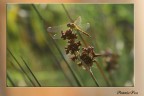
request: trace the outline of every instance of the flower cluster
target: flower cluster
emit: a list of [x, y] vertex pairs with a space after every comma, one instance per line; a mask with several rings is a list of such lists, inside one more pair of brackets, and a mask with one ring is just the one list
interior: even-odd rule
[[73, 33], [71, 29], [67, 29], [69, 30], [65, 30], [67, 31], [65, 32], [62, 31], [61, 34], [62, 34], [61, 38], [65, 39], [63, 40], [68, 40], [68, 45], [69, 46], [65, 47], [66, 54], [70, 54], [68, 53], [72, 54], [76, 54], [74, 53], [80, 50], [81, 43], [79, 42], [81, 41], [76, 42], [77, 36], [75, 33]]
[[73, 32], [72, 29], [69, 29], [64, 32], [62, 30], [61, 34], [62, 34], [61, 38], [64, 40], [68, 40], [68, 44], [67, 47], [65, 47], [66, 54], [71, 54], [71, 60], [75, 62], [75, 61], [79, 61], [77, 64], [80, 66], [84, 66], [84, 63], [89, 69], [93, 64], [95, 56], [96, 57], [100, 56], [100, 55], [95, 53], [94, 50], [95, 49], [91, 46], [85, 47], [81, 49], [83, 50], [80, 50], [81, 44], [81, 42], [77, 40], [77, 36], [76, 33]]
[[80, 41], [76, 42], [73, 40], [68, 41], [69, 44], [66, 48], [65, 46], [66, 53], [67, 55], [70, 51], [71, 54], [73, 54], [81, 49], [78, 48], [82, 45], [81, 44]]
[[106, 71], [111, 72], [112, 72], [118, 68], [118, 59], [119, 55], [117, 54], [112, 53], [110, 50], [106, 50], [103, 55], [105, 57], [106, 67]]
[[95, 53], [94, 51], [94, 47], [90, 46], [86, 47], [88, 48], [82, 48], [82, 52], [80, 56], [80, 58], [87, 66], [91, 67], [93, 64], [93, 63], [95, 60], [94, 61], [95, 57], [101, 56], [100, 55]]
[[64, 40], [69, 39], [67, 40], [72, 40], [77, 39], [77, 35], [71, 32], [73, 31], [71, 29], [67, 29], [69, 30], [66, 30], [66, 32], [61, 31], [62, 36], [60, 37], [64, 39]]

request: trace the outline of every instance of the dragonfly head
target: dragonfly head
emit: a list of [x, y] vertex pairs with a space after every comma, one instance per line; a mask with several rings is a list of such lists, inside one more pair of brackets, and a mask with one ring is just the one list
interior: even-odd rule
[[67, 27], [74, 28], [75, 27], [74, 23], [69, 23], [68, 22]]

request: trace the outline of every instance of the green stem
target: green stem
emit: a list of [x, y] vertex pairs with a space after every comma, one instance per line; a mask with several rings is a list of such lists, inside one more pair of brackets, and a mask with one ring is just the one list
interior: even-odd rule
[[92, 69], [91, 71], [90, 67], [89, 67], [84, 63], [86, 62], [83, 62], [80, 58], [79, 52], [77, 50], [77, 54], [75, 53], [74, 53], [78, 58], [80, 62], [81, 60], [81, 62], [85, 68], [87, 72], [88, 71], [90, 74], [90, 75], [94, 81], [97, 86], [99, 87], [99, 86], [98, 82], [93, 74]]
[[106, 82], [108, 86], [111, 86], [111, 84], [110, 84], [108, 79], [105, 74], [103, 70], [100, 66], [98, 62], [96, 61], [94, 61], [96, 64], [99, 70]]
[[71, 17], [64, 5], [63, 3], [62, 6], [67, 15], [71, 22], [75, 22], [74, 21]]
[[23, 61], [25, 65], [30, 72], [31, 74], [34, 78], [38, 85], [41, 87], [41, 85], [36, 77], [32, 71], [27, 64], [25, 60], [21, 57], [21, 58]]
[[10, 82], [14, 88], [15, 87], [17, 86], [15, 84], [7, 72], [7, 77]]
[[45, 21], [42, 16], [41, 16], [39, 12], [33, 3], [32, 6], [35, 10], [39, 17], [43, 22]]
[[[20, 71], [18, 72], [25, 73], [21, 75], [23, 76], [24, 79], [26, 83], [27, 82], [26, 79], [27, 78], [31, 83], [33, 86], [34, 87], [36, 87], [36, 85], [33, 81], [28, 74], [25, 74], [26, 73], [22, 71], [24, 70], [22, 69], [18, 69], [12, 61], [10, 61], [10, 62], [15, 69], [15, 70]], [[26, 77], [24, 76], [26, 75]]]
[[[11, 51], [7, 48], [7, 50], [8, 50], [10, 54], [16, 62], [22, 71], [27, 77], [30, 81], [31, 83], [32, 81], [30, 77], [21, 65], [16, 58]], [[32, 82], [32, 84], [33, 84], [33, 83]], [[41, 88], [41, 85], [40, 86]]]
[[98, 83], [98, 82], [93, 74], [94, 73], [90, 70], [87, 71], [91, 74], [90, 75], [94, 81], [97, 86], [100, 87]]

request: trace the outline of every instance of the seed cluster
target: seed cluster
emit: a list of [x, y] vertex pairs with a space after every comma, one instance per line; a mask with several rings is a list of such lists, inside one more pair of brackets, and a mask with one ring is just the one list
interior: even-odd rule
[[65, 50], [66, 54], [70, 54], [72, 56], [70, 57], [72, 61], [77, 62], [78, 65], [85, 68], [86, 70], [86, 66], [89, 70], [91, 66], [92, 68], [93, 62], [97, 61], [94, 59], [99, 56], [103, 56], [104, 58], [105, 63], [106, 61], [106, 68], [105, 66], [106, 71], [111, 72], [114, 70], [116, 70], [118, 65], [118, 55], [111, 52], [112, 51], [107, 50], [102, 54], [96, 54], [94, 51], [94, 47], [90, 46], [81, 48], [82, 45], [80, 41], [78, 40], [77, 35], [78, 34], [74, 33], [72, 28], [69, 28], [69, 29], [65, 31], [61, 31], [61, 37], [63, 40], [67, 40], [68, 44], [65, 48]]
[[118, 61], [119, 55], [110, 51], [111, 50], [106, 50], [104, 54], [105, 58], [106, 66], [106, 71], [110, 72], [110, 73], [117, 69], [118, 69]]
[[95, 53], [94, 51], [94, 47], [90, 46], [86, 47], [84, 47], [81, 49], [80, 50], [81, 45], [82, 45], [80, 41], [78, 41], [76, 33], [74, 33], [72, 29], [69, 29], [64, 32], [62, 30], [61, 34], [62, 36], [60, 37], [64, 40], [67, 40], [68, 42], [67, 48], [66, 46], [65, 49], [66, 54], [71, 54], [71, 60], [75, 62], [76, 61], [80, 61], [77, 63], [79, 66], [83, 66], [84, 68], [83, 63], [88, 67], [90, 68], [93, 64], [94, 60], [94, 58], [100, 56], [100, 55]]
[[63, 32], [62, 30], [61, 34], [62, 34], [61, 38], [65, 39], [63, 40], [68, 40], [68, 44], [67, 47], [65, 47], [66, 54], [70, 54], [68, 53], [73, 54], [76, 52], [80, 50], [81, 43], [79, 42], [81, 41], [76, 42], [77, 36], [77, 35], [73, 33], [71, 29], [67, 29], [69, 30], [66, 30], [66, 32]]
[[90, 46], [86, 47], [88, 48], [82, 48], [82, 52], [80, 56], [81, 60], [83, 60], [85, 64], [86, 64], [91, 67], [94, 61], [94, 58], [100, 56], [100, 55], [95, 53], [94, 51], [94, 47]]

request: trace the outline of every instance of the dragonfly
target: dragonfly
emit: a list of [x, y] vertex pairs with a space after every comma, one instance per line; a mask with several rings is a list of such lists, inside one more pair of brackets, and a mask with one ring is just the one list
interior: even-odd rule
[[89, 37], [91, 37], [87, 32], [90, 27], [90, 23], [82, 24], [81, 23], [82, 19], [81, 21], [81, 16], [80, 16], [73, 22], [71, 22], [67, 24], [57, 26], [49, 27], [47, 29], [48, 33], [49, 32], [53, 39], [61, 39], [61, 31], [63, 31], [69, 28], [70, 29], [71, 29], [76, 32], [79, 32]]

